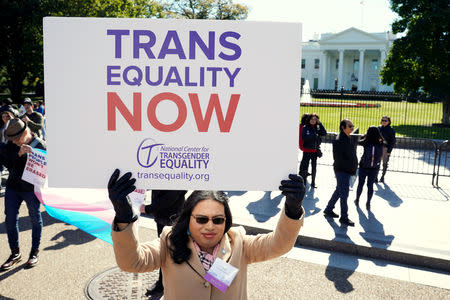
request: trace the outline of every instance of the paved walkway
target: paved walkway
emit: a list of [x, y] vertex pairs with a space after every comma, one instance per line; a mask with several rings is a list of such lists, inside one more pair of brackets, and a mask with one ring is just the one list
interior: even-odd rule
[[[307, 246], [390, 260], [397, 262], [450, 271], [450, 177], [440, 177], [440, 188], [434, 188], [431, 184], [431, 175], [388, 172], [386, 176], [386, 183], [376, 184], [374, 195], [371, 202], [371, 211], [367, 211], [365, 207], [367, 187], [364, 188], [360, 201], [360, 207], [356, 207], [353, 202], [355, 198], [357, 181], [349, 196], [349, 218], [355, 222], [355, 227], [341, 226], [337, 219], [332, 220], [323, 217], [323, 211], [334, 190], [336, 183], [332, 166], [318, 165], [317, 189], [311, 189], [307, 183], [307, 194], [303, 203], [306, 213], [305, 224], [300, 233], [299, 245]], [[229, 192], [231, 209], [233, 213], [234, 223], [247, 226], [257, 232], [263, 229], [273, 230], [283, 204], [282, 197], [278, 191], [272, 192]], [[338, 202], [334, 211], [339, 214], [340, 207]]]
[[[255, 265], [250, 269], [249, 295], [251, 299], [291, 299], [335, 297], [366, 298], [383, 297], [420, 299], [428, 296], [435, 299], [450, 298], [448, 291], [423, 286], [418, 288], [405, 281], [399, 282], [389, 278], [392, 267], [384, 260], [389, 260], [447, 270], [450, 258], [450, 178], [440, 177], [440, 189], [432, 188], [430, 176], [390, 172], [386, 176], [387, 184], [376, 185], [371, 212], [365, 210], [365, 193], [361, 198], [361, 209], [356, 208], [353, 203], [355, 191], [350, 191], [349, 206], [349, 216], [356, 223], [355, 227], [341, 227], [339, 223], [323, 218], [323, 210], [335, 187], [335, 180], [331, 166], [318, 165], [318, 189], [308, 190], [304, 203], [306, 214], [305, 224], [298, 239], [299, 245], [339, 251], [372, 257], [370, 265], [379, 264], [387, 267], [381, 269], [379, 275], [389, 279], [375, 276], [363, 276], [354, 274], [357, 265], [365, 265], [356, 256], [322, 253], [330, 261], [326, 267], [295, 261], [289, 258], [312, 256], [321, 252], [296, 248], [283, 258]], [[110, 245], [48, 216], [45, 212], [41, 262], [35, 269], [23, 270], [23, 262], [15, 268], [0, 274], [0, 299], [82, 299], [87, 282], [100, 272], [108, 270], [115, 266], [113, 251]], [[230, 204], [235, 224], [242, 224], [255, 233], [274, 229], [284, 200], [278, 191], [270, 192], [229, 191]], [[21, 207], [20, 237], [23, 254], [27, 254], [30, 245], [31, 231], [25, 205]], [[155, 236], [153, 220], [141, 217], [141, 235], [145, 241]], [[0, 219], [0, 255], [2, 260], [9, 255], [4, 224], [4, 214]], [[333, 269], [333, 264], [346, 269], [349, 260], [354, 263], [346, 270]], [[438, 277], [447, 282], [450, 274], [446, 272]], [[288, 290], [296, 293], [284, 296]], [[436, 286], [449, 287], [445, 283]]]

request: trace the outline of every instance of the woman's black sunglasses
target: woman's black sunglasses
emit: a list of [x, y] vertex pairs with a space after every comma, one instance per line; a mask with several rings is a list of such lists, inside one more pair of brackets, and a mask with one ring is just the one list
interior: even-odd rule
[[206, 224], [210, 221], [208, 220], [212, 220], [213, 224], [218, 225], [222, 224], [224, 223], [226, 218], [224, 217], [214, 217], [210, 218], [205, 216], [198, 216], [192, 215], [195, 219], [198, 224]]

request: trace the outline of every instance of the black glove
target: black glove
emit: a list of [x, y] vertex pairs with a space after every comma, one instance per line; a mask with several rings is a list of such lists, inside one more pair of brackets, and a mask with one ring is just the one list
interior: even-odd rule
[[279, 188], [284, 196], [286, 196], [285, 205], [285, 212], [288, 217], [292, 219], [299, 219], [302, 215], [302, 202], [305, 195], [305, 186], [302, 177], [294, 174], [290, 174], [289, 177], [290, 180], [282, 180]]
[[120, 171], [116, 169], [111, 176], [108, 183], [108, 189], [109, 197], [114, 207], [116, 215], [114, 221], [116, 223], [130, 223], [136, 221], [138, 217], [137, 213], [133, 210], [131, 202], [128, 196], [129, 193], [133, 192], [136, 188], [134, 185], [136, 179], [132, 178], [132, 173], [130, 172], [125, 173], [119, 180]]

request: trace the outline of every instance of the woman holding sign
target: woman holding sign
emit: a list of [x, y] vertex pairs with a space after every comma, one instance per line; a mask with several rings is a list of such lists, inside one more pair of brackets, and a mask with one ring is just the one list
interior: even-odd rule
[[223, 192], [209, 191], [194, 191], [187, 199], [174, 226], [164, 228], [160, 238], [143, 244], [138, 241], [137, 226], [135, 222], [138, 218], [126, 196], [135, 189], [134, 182], [129, 171], [119, 179], [120, 170], [115, 170], [108, 183], [109, 197], [114, 207], [116, 214], [111, 234], [117, 263], [122, 270], [130, 272], [147, 272], [160, 268], [163, 273], [164, 299], [247, 299], [247, 264], [263, 261], [283, 255], [293, 247], [303, 222], [304, 212], [301, 205], [305, 192], [303, 181], [298, 175], [289, 175], [290, 179], [281, 181], [280, 189], [286, 197], [285, 208], [282, 212], [277, 226], [274, 232], [255, 236], [246, 235], [242, 227], [231, 228], [232, 217], [228, 204], [228, 198]]

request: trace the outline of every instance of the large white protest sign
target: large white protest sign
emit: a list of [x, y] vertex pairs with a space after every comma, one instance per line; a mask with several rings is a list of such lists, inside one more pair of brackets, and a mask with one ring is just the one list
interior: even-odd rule
[[138, 188], [170, 189], [276, 190], [280, 180], [297, 171], [299, 103], [300, 87], [301, 25], [297, 23], [252, 22], [244, 21], [60, 18], [44, 18], [44, 50], [49, 179], [49, 186], [104, 188], [114, 168], [132, 172], [137, 181]]

